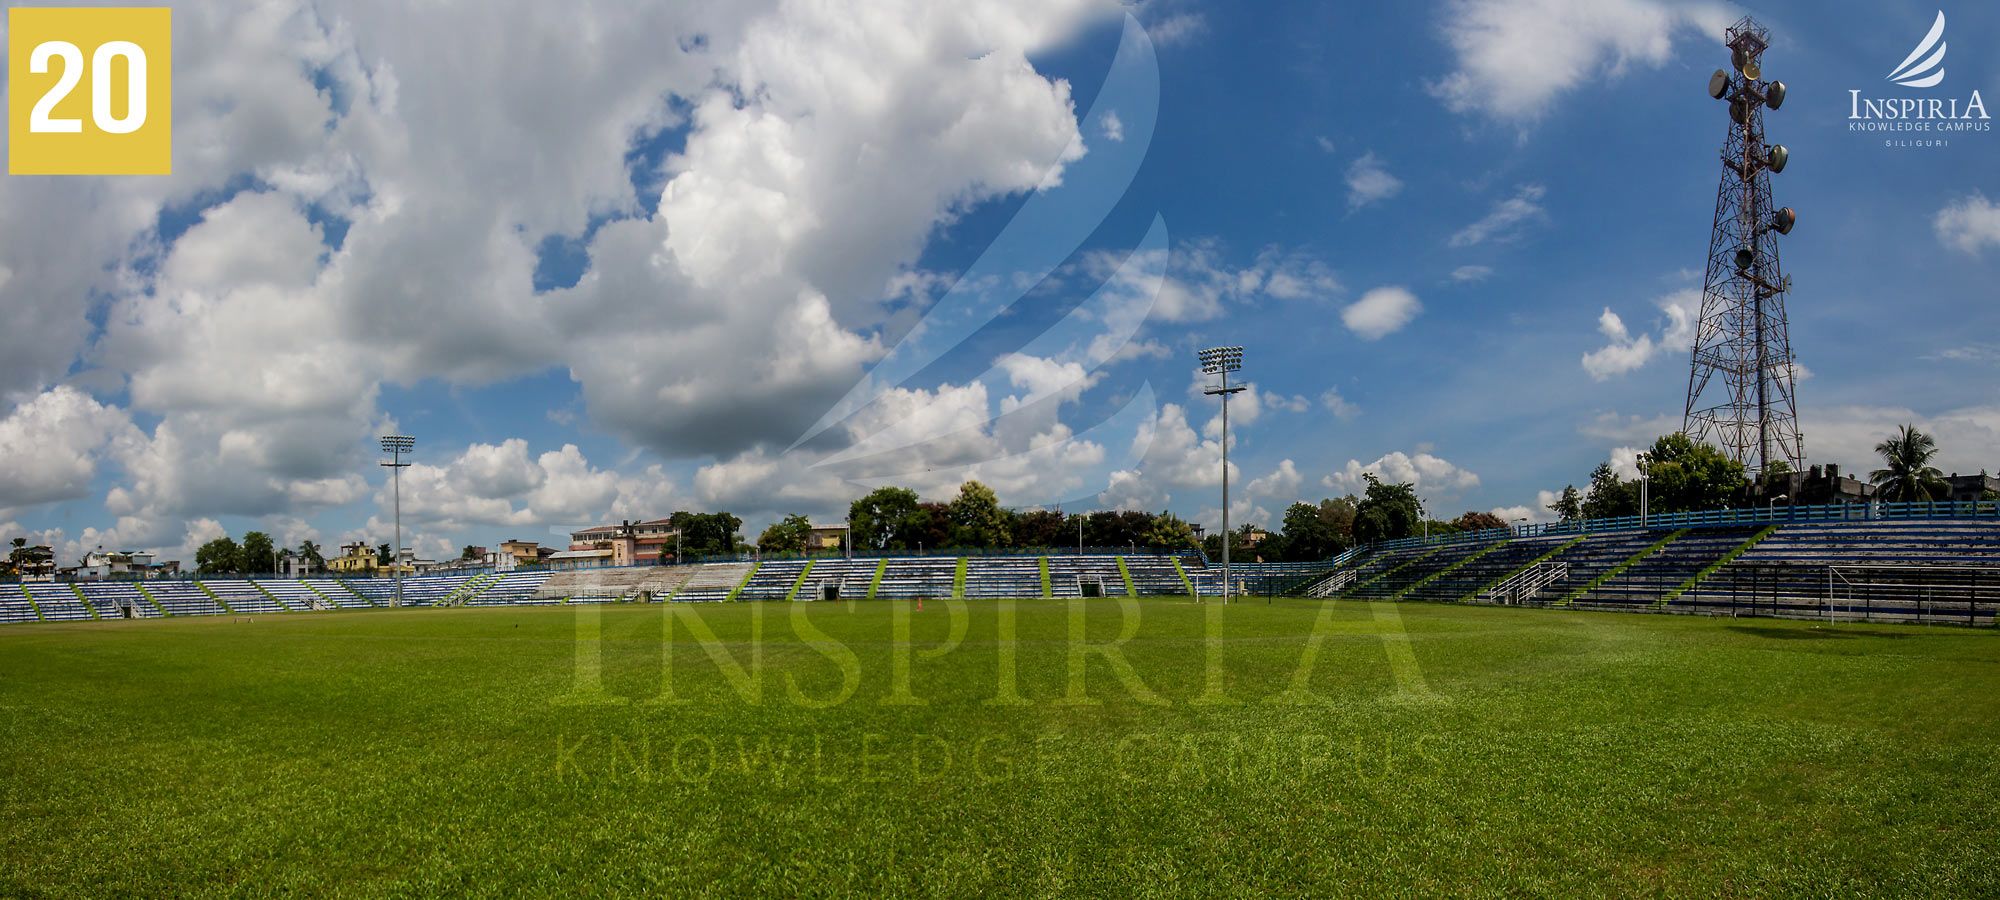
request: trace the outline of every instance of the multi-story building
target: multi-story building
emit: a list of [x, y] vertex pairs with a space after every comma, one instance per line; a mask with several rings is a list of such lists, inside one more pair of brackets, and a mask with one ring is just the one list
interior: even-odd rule
[[[674, 558], [677, 532], [666, 518], [640, 522], [625, 521], [618, 524], [597, 526], [572, 533], [570, 552], [606, 550], [612, 551], [604, 565], [620, 566], [661, 564]], [[552, 565], [560, 558], [567, 562], [582, 558], [555, 554], [549, 558]]]
[[807, 540], [807, 550], [812, 551], [840, 550], [844, 547], [849, 528], [845, 523], [812, 525]]

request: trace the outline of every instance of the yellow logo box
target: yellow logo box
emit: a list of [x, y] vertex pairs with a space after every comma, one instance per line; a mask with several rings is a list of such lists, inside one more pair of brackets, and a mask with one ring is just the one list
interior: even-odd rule
[[8, 11], [7, 35], [8, 127], [8, 172], [12, 175], [162, 175], [172, 173], [171, 9], [163, 8], [12, 8]]

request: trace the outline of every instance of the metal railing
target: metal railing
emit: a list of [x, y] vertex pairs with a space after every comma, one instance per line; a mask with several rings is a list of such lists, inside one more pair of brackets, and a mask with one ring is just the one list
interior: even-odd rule
[[1480, 593], [1478, 599], [1484, 602], [1499, 602], [1505, 604], [1517, 604], [1535, 597], [1554, 583], [1567, 580], [1569, 573], [1569, 563], [1561, 561], [1550, 561], [1537, 564]]
[[1881, 564], [1731, 563], [1673, 601], [1672, 607], [1719, 614], [1854, 621], [1914, 622], [1971, 625], [1991, 624], [2000, 605], [2000, 566], [1950, 566]]

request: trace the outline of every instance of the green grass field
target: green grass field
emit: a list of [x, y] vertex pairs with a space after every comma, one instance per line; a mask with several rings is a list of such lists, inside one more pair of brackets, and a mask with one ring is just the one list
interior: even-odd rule
[[[899, 644], [893, 603], [687, 605], [746, 672], [734, 682], [677, 623], [670, 690], [663, 678], [662, 608], [467, 608], [0, 628], [0, 895], [211, 894], [762, 894], [1345, 893], [1993, 894], [2000, 891], [2000, 637], [1990, 631], [1441, 606], [1280, 601], [1219, 607], [1150, 599], [1090, 603], [1082, 623], [1086, 646], [1103, 647], [1126, 627], [1130, 683], [1094, 650], [1072, 685], [1072, 607], [1063, 601], [926, 603]], [[959, 612], [967, 629], [958, 647], [939, 653]]]

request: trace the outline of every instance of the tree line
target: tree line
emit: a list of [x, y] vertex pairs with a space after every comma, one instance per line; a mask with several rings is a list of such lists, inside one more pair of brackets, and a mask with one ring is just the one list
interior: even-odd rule
[[[1724, 509], [1748, 504], [1759, 485], [1747, 475], [1743, 464], [1728, 459], [1719, 449], [1676, 432], [1659, 437], [1646, 451], [1646, 507], [1650, 513], [1671, 513]], [[1876, 487], [1875, 498], [1888, 502], [1918, 502], [1949, 499], [1952, 489], [1942, 472], [1931, 464], [1940, 451], [1934, 437], [1905, 424], [1893, 435], [1875, 445], [1883, 466], [1870, 472], [1868, 481]], [[1593, 469], [1583, 492], [1569, 484], [1547, 508], [1564, 522], [1637, 516], [1641, 508], [1641, 479], [1621, 477], [1607, 461]], [[1767, 495], [1793, 473], [1788, 464], [1781, 461], [1773, 463], [1762, 477]]]
[[[217, 575], [252, 574], [281, 571], [288, 560], [303, 559], [310, 570], [325, 570], [325, 561], [320, 546], [313, 541], [303, 541], [297, 549], [277, 547], [266, 532], [252, 531], [245, 534], [241, 542], [226, 535], [205, 542], [196, 552], [196, 571], [202, 574]], [[385, 566], [390, 558], [389, 544], [382, 544], [377, 549], [378, 561]]]
[[[852, 502], [847, 517], [853, 549], [859, 554], [958, 550], [1034, 550], [1084, 547], [1131, 547], [1169, 552], [1201, 548], [1213, 558], [1222, 552], [1222, 534], [1201, 535], [1193, 524], [1168, 511], [1118, 510], [1067, 514], [1058, 509], [1011, 509], [1001, 505], [993, 489], [977, 481], [967, 481], [950, 501], [924, 501], [913, 489], [883, 486]], [[1281, 530], [1273, 532], [1249, 524], [1229, 534], [1232, 558], [1240, 560], [1299, 561], [1324, 559], [1360, 542], [1392, 539], [1417, 533], [1426, 526], [1412, 485], [1386, 484], [1369, 475], [1365, 495], [1294, 503], [1286, 510]], [[762, 553], [817, 551], [808, 545], [812, 522], [804, 515], [789, 515], [765, 529], [755, 545]], [[1505, 522], [1488, 512], [1469, 512], [1453, 520], [1428, 522], [1432, 534], [1505, 526]]]

